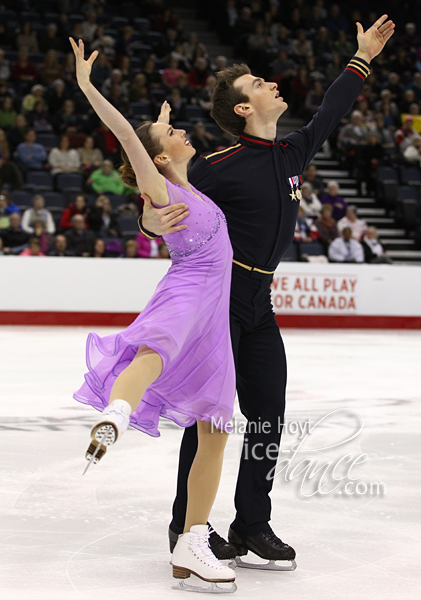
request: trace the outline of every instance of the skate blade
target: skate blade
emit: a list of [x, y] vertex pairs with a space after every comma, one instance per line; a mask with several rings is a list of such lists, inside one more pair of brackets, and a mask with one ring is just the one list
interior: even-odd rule
[[106, 438], [107, 434], [106, 432], [97, 440], [93, 439], [87, 451], [85, 456], [88, 461], [88, 463], [82, 475], [84, 475], [92, 464], [97, 464], [102, 457], [105, 453], [107, 449], [102, 443]]
[[228, 566], [231, 568], [243, 568], [260, 570], [275, 571], [293, 571], [298, 567], [295, 560], [288, 561], [291, 565], [282, 565], [276, 564], [281, 561], [270, 560], [266, 563], [254, 563], [244, 562], [241, 558], [237, 556]]
[[234, 593], [237, 589], [235, 582], [229, 582], [227, 587], [223, 587], [223, 584], [219, 583], [211, 582], [209, 586], [203, 586], [187, 584], [184, 580], [177, 582], [179, 583], [171, 588], [174, 590], [186, 591], [198, 593], [221, 594]]
[[113, 424], [108, 422], [103, 422], [93, 428], [91, 432], [91, 438], [93, 442], [95, 440], [105, 446], [109, 446], [115, 443], [117, 436], [117, 432]]

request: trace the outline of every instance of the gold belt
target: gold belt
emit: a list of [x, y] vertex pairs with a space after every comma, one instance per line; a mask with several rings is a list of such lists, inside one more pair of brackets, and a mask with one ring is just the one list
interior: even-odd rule
[[273, 274], [276, 272], [274, 271], [267, 271], [259, 269], [255, 267], [252, 267], [248, 265], [244, 264], [233, 259], [233, 263], [234, 263], [248, 270], [249, 271], [254, 271], [265, 274]]

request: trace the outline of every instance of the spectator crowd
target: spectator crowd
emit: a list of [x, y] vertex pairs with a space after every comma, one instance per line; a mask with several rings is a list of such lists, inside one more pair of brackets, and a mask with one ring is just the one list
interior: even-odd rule
[[[162, 0], [128, 1], [123, 4], [109, 0], [5, 0], [0, 7], [0, 193], [0, 235], [3, 253], [73, 253], [81, 256], [126, 255], [126, 242], [137, 242], [139, 256], [167, 254], [166, 248], [137, 237], [127, 219], [136, 219], [143, 204], [137, 193], [122, 183], [117, 170], [121, 162], [119, 144], [109, 129], [100, 122], [76, 84], [74, 57], [67, 38], [84, 39], [86, 52], [99, 51], [91, 73], [92, 82], [135, 127], [145, 118], [156, 118], [165, 98], [171, 104], [171, 123], [186, 130], [199, 156], [219, 150], [235, 141], [210, 120], [210, 99], [216, 83], [215, 73], [227, 65], [225, 56], [211, 57], [196, 33], [184, 31], [183, 23]], [[388, 1], [365, 6], [303, 0], [217, 0], [212, 3], [196, 2], [197, 11], [219, 35], [221, 42], [233, 46], [234, 59], [247, 61], [254, 73], [276, 81], [292, 115], [309, 119], [319, 107], [326, 89], [341, 72], [356, 49], [356, 20], [368, 28], [387, 7]], [[358, 180], [362, 195], [376, 191], [376, 167], [398, 160], [421, 165], [421, 37], [414, 22], [419, 0], [392, 14], [398, 29], [382, 54], [373, 63], [373, 74], [366, 80], [355, 108], [329, 140], [331, 147]], [[376, 239], [374, 230], [369, 234], [331, 181], [325, 190], [312, 165], [307, 170], [295, 240], [308, 244], [317, 241], [332, 260], [332, 243], [350, 227], [352, 242]], [[372, 243], [377, 259], [382, 256], [378, 246]], [[136, 254], [133, 244], [129, 244], [129, 255]]]

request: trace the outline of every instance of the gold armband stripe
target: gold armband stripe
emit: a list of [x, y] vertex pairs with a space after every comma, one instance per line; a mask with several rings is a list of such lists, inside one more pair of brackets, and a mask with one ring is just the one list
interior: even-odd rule
[[141, 233], [147, 238], [151, 240], [153, 240], [161, 236], [151, 236], [147, 234], [144, 230], [141, 225], [141, 216], [139, 216], [138, 221], [138, 226]]

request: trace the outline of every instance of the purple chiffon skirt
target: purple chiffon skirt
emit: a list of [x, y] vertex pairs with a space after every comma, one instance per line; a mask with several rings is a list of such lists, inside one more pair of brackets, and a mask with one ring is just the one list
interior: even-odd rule
[[124, 331], [103, 337], [91, 332], [87, 339], [86, 358], [88, 371], [85, 375], [85, 382], [74, 395], [75, 399], [102, 411], [108, 404], [111, 389], [119, 373], [129, 365], [141, 345], [146, 345], [161, 356], [163, 364], [162, 374], [147, 390], [138, 408], [130, 417], [130, 425], [156, 438], [160, 435], [158, 428], [160, 416], [165, 417], [184, 427], [192, 426], [198, 419], [212, 422], [229, 432], [235, 394], [235, 374], [229, 327], [229, 304], [232, 260], [232, 251], [224, 218], [218, 215], [219, 222], [217, 231], [210, 240], [187, 256], [173, 257], [173, 264], [159, 284], [145, 309]]

